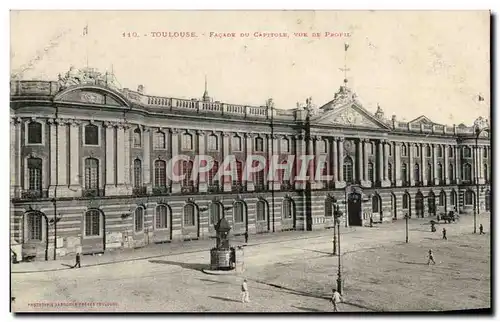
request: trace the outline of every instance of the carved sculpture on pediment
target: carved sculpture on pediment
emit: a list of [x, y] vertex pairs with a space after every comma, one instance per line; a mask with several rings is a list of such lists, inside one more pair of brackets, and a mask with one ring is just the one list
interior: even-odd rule
[[381, 105], [377, 104], [377, 110], [375, 114], [375, 117], [380, 120], [383, 120], [384, 118], [384, 112], [380, 106]]
[[477, 128], [481, 129], [485, 128], [489, 128], [489, 124], [488, 119], [484, 118], [481, 116], [474, 121], [474, 127]]
[[348, 103], [352, 101], [356, 98], [356, 94], [350, 89], [346, 86], [341, 86], [337, 92], [335, 93], [334, 98], [332, 102], [332, 107], [334, 108]]
[[70, 66], [69, 71], [63, 76], [59, 73], [58, 78], [59, 90], [62, 90], [70, 86], [77, 85], [85, 84], [90, 85], [110, 85], [110, 81], [108, 71], [104, 75], [92, 68], [86, 68], [81, 70], [74, 67], [75, 66]]

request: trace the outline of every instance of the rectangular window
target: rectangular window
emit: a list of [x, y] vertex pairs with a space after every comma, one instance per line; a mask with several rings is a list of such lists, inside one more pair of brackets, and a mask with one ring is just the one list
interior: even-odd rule
[[28, 161], [28, 166], [29, 186], [29, 190], [36, 191], [40, 191], [42, 188], [42, 160], [38, 158], [29, 158]]
[[98, 211], [90, 211], [86, 213], [85, 218], [85, 236], [99, 236], [100, 232], [100, 215]]
[[193, 148], [192, 135], [186, 133], [182, 135], [182, 149], [185, 150], [192, 150]]
[[232, 139], [232, 150], [236, 152], [238, 152], [242, 151], [242, 147], [241, 138], [238, 136], [234, 136]]
[[95, 125], [90, 124], [86, 126], [85, 126], [84, 130], [85, 134], [85, 145], [99, 145], [99, 132], [98, 134], [99, 128]]
[[28, 215], [28, 239], [31, 240], [41, 241], [42, 239], [42, 216], [39, 214], [32, 214]]
[[165, 133], [159, 131], [155, 133], [154, 134], [154, 148], [157, 149], [164, 149], [166, 148], [165, 137]]

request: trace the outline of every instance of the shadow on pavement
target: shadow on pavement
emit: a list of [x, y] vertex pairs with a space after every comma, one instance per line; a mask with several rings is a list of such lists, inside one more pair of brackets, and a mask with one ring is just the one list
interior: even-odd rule
[[211, 298], [220, 300], [228, 302], [232, 302], [241, 303], [241, 301], [236, 300], [228, 298], [226, 298], [215, 296], [208, 296]]
[[69, 268], [73, 268], [73, 265], [65, 264], [61, 264], [61, 265]]
[[219, 281], [208, 279], [199, 279], [200, 281], [209, 282], [223, 284], [230, 284], [232, 283], [222, 282], [224, 281]]
[[172, 261], [162, 260], [149, 260], [150, 263], [161, 264], [172, 265], [179, 266], [186, 269], [190, 269], [198, 271], [200, 271], [203, 269], [208, 267], [208, 265], [207, 264], [193, 263], [185, 263]]
[[403, 261], [399, 261], [400, 263], [409, 264], [419, 265], [423, 265], [427, 266], [429, 264], [422, 262], [417, 262]]
[[308, 312], [325, 312], [327, 311], [320, 310], [313, 308], [309, 308], [296, 306], [292, 305], [292, 307], [293, 307], [300, 310]]

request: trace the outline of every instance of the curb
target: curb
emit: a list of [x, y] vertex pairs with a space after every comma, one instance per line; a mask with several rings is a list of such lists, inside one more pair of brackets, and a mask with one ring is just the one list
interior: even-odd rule
[[201, 271], [206, 274], [209, 275], [228, 276], [236, 276], [241, 273], [239, 272], [237, 272], [236, 269], [228, 270], [229, 271], [218, 270], [202, 269]]

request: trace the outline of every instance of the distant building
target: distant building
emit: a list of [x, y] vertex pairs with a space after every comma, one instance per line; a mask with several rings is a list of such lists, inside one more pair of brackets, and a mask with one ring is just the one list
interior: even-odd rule
[[[472, 213], [477, 205], [481, 211], [490, 209], [490, 175], [491, 153], [489, 135], [483, 131], [479, 138], [477, 151], [475, 127], [442, 126], [423, 116], [409, 122], [398, 122], [395, 116], [388, 120], [379, 106], [375, 114], [368, 112], [358, 101], [355, 95], [344, 83], [331, 101], [316, 109], [311, 98], [295, 109], [274, 109], [271, 100], [263, 106], [248, 106], [218, 102], [209, 97], [207, 88], [201, 100], [189, 100], [146, 95], [142, 85], [137, 92], [112, 86], [104, 74], [73, 70], [57, 81], [12, 81], [11, 86], [11, 214], [11, 248], [20, 256], [32, 255], [39, 259], [51, 259], [55, 246], [57, 256], [76, 252], [95, 253], [120, 248], [131, 248], [153, 243], [208, 238], [216, 234], [213, 225], [224, 215], [236, 234], [253, 234], [286, 230], [318, 230], [333, 226], [333, 204], [337, 202], [344, 213], [343, 225], [363, 225], [372, 216], [375, 221], [386, 222], [401, 219], [407, 214], [413, 217], [425, 217], [456, 209], [462, 213]], [[193, 181], [170, 182], [166, 175], [166, 162], [175, 155], [209, 154], [221, 163], [226, 154], [234, 154], [239, 162], [249, 154], [269, 155], [272, 147], [282, 161], [289, 155], [324, 155], [328, 161], [324, 174], [333, 176], [333, 180], [302, 183], [293, 180], [269, 182], [261, 171], [248, 180], [242, 181], [240, 162], [237, 171], [239, 177], [231, 182], [216, 182], [211, 172]], [[188, 174], [192, 169], [192, 163], [185, 161], [176, 169]], [[490, 126], [480, 119], [475, 126]]]

